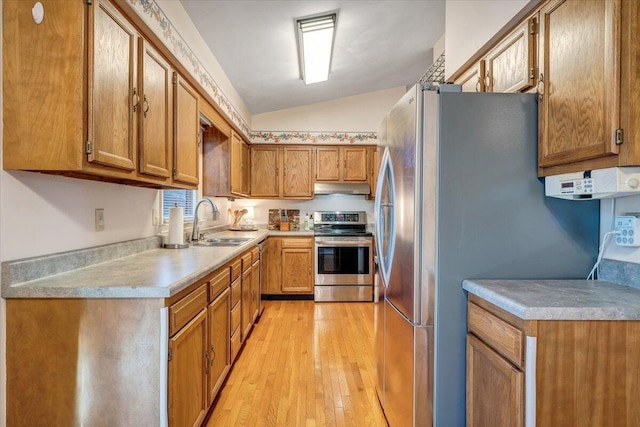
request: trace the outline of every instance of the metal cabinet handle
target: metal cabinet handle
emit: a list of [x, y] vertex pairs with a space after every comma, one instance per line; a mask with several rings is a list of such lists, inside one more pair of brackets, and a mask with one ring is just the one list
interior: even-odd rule
[[205, 374], [208, 374], [209, 372], [209, 368], [211, 365], [211, 359], [210, 359], [208, 351], [205, 351], [205, 356], [208, 362], [205, 367]]
[[481, 78], [478, 74], [478, 78], [475, 87], [476, 92], [481, 92]]
[[485, 90], [488, 91], [488, 87], [489, 89], [491, 86], [491, 78], [490, 73], [487, 69], [485, 79]]
[[133, 104], [132, 106], [135, 113], [137, 111], [137, 107], [140, 100], [140, 99], [137, 93], [137, 89], [135, 87], [133, 90], [132, 100]]
[[211, 352], [213, 353], [213, 357], [211, 357], [210, 362], [211, 365], [213, 365], [213, 363], [216, 357], [216, 353], [212, 344], [210, 347]]
[[537, 85], [536, 90], [538, 94], [540, 102], [543, 98], [544, 84], [544, 78], [543, 73], [540, 73], [539, 80]]
[[143, 116], [146, 118], [148, 112], [150, 107], [150, 106], [145, 93], [145, 95], [143, 97]]

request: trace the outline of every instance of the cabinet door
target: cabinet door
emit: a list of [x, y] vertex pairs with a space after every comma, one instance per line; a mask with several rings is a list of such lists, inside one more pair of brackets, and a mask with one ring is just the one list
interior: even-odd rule
[[193, 186], [197, 186], [199, 182], [198, 146], [199, 134], [199, 97], [196, 91], [183, 79], [176, 73], [174, 73], [174, 175], [173, 180], [185, 184], [190, 184]]
[[378, 153], [378, 147], [370, 147], [369, 150], [369, 156], [370, 170], [369, 175], [370, 193], [369, 198], [373, 199], [376, 195], [377, 178], [379, 170], [380, 162], [380, 157]]
[[316, 147], [316, 181], [338, 181], [340, 178], [340, 152], [339, 147]]
[[313, 293], [313, 276], [312, 272], [313, 252], [311, 248], [282, 248], [282, 291], [288, 293]]
[[485, 92], [485, 63], [482, 59], [471, 67], [463, 74], [458, 78], [455, 81], [456, 84], [460, 84], [462, 87], [462, 92]]
[[485, 60], [486, 74], [486, 92], [511, 93], [524, 91], [534, 85], [535, 77], [535, 60], [536, 56], [535, 45], [535, 17], [523, 22], [520, 26], [493, 49], [487, 56]]
[[621, 0], [588, 1], [576, 0], [549, 1], [540, 11], [541, 30], [540, 34], [543, 68], [540, 78], [541, 96], [539, 119], [539, 166], [543, 167], [570, 163], [582, 160], [617, 154], [616, 131], [620, 125], [620, 68]]
[[207, 310], [203, 309], [200, 313], [175, 335], [169, 342], [170, 359], [168, 366], [169, 422], [171, 427], [199, 426], [205, 417], [208, 408], [206, 396], [207, 392], [205, 371], [208, 367], [204, 354], [207, 348], [207, 329], [206, 324]]
[[138, 109], [139, 125], [139, 173], [165, 178], [170, 178], [172, 148], [172, 135], [171, 122], [173, 114], [171, 103], [171, 87], [172, 71], [169, 65], [144, 39], [140, 38], [138, 49], [139, 53], [140, 93], [142, 98]]
[[241, 292], [242, 292], [241, 301], [241, 334], [242, 332], [241, 340], [244, 342], [252, 326], [251, 315], [251, 287], [253, 271], [252, 267], [250, 265], [249, 268], [244, 271], [242, 275]]
[[99, 1], [90, 8], [89, 17], [88, 116], [88, 136], [91, 146], [87, 151], [89, 162], [127, 170], [135, 170], [134, 141], [136, 133], [134, 116], [140, 105], [140, 97], [136, 86], [137, 66], [137, 31], [106, 1]]
[[310, 147], [283, 147], [283, 197], [311, 198], [313, 194], [313, 149]]
[[244, 144], [241, 138], [232, 130], [230, 141], [230, 193], [242, 196], [244, 188], [243, 181], [244, 177], [243, 164], [243, 156]]
[[230, 368], [231, 363], [230, 356], [230, 302], [231, 298], [230, 293], [229, 285], [208, 307], [208, 331], [209, 335], [208, 360], [210, 364], [207, 386], [208, 396], [207, 402], [209, 407], [212, 404]]
[[260, 297], [260, 261], [258, 261], [253, 263], [252, 267], [251, 286], [251, 297], [250, 314], [251, 322], [254, 323], [258, 315], [258, 301]]
[[281, 294], [281, 260], [282, 238], [276, 237], [269, 237], [266, 241], [262, 254], [262, 258], [263, 274], [265, 274], [264, 282], [265, 288], [261, 291], [266, 294]]
[[279, 159], [279, 147], [254, 147], [251, 147], [251, 197], [279, 197], [279, 185], [278, 181], [279, 175], [278, 163]]
[[248, 144], [243, 141], [242, 146], [242, 163], [241, 167], [242, 173], [242, 185], [241, 183], [242, 190], [242, 194], [249, 196], [250, 192], [251, 179], [250, 174], [251, 169], [250, 168], [251, 163], [250, 154], [250, 150]]
[[341, 147], [341, 152], [343, 165], [342, 180], [345, 181], [367, 181], [367, 147]]
[[524, 374], [473, 335], [467, 334], [467, 427], [514, 427], [523, 426], [524, 420]]

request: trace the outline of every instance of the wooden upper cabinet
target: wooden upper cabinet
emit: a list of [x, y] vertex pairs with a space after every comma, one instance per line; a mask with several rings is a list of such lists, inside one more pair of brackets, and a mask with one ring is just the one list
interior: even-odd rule
[[455, 84], [461, 84], [463, 92], [485, 92], [485, 63], [482, 59], [468, 69], [468, 70], [455, 80]]
[[140, 38], [138, 50], [139, 54], [139, 75], [141, 102], [138, 109], [139, 124], [139, 172], [145, 174], [168, 179], [171, 175], [173, 153], [172, 148], [173, 137], [172, 132], [172, 70], [169, 64], [144, 39]]
[[340, 181], [340, 152], [339, 147], [316, 147], [316, 181]]
[[250, 173], [249, 146], [241, 139], [239, 135], [232, 130], [231, 132], [230, 165], [230, 190], [232, 194], [243, 196], [249, 196], [250, 184], [249, 179]]
[[174, 169], [173, 177], [174, 181], [194, 187], [198, 185], [199, 181], [198, 144], [199, 138], [199, 96], [195, 90], [182, 78], [174, 71]]
[[343, 170], [342, 181], [367, 181], [368, 174], [367, 171], [367, 147], [341, 147], [341, 150], [343, 158]]
[[283, 166], [282, 164], [283, 173], [282, 196], [294, 198], [311, 198], [313, 195], [313, 148], [306, 146], [293, 146], [289, 147], [283, 147], [282, 151]]
[[369, 152], [369, 182], [371, 190], [369, 197], [371, 199], [375, 198], [376, 194], [377, 181], [379, 169], [381, 158], [381, 152], [379, 155], [379, 147], [374, 146], [368, 148]]
[[[616, 132], [620, 127], [621, 22], [622, 0], [583, 1], [579, 0], [562, 0], [546, 3], [540, 11], [542, 72], [540, 77], [541, 99], [539, 106], [539, 166], [543, 168], [614, 155], [618, 153], [616, 142]], [[637, 7], [626, 4], [635, 2], [624, 2], [626, 7]]]
[[524, 22], [494, 48], [485, 58], [484, 84], [487, 92], [511, 93], [524, 91], [534, 86], [536, 79], [536, 34], [537, 26], [535, 16]]
[[360, 182], [367, 181], [368, 176], [367, 147], [345, 147], [330, 146], [326, 147], [316, 147], [316, 181], [331, 181], [338, 182], [342, 181], [355, 182]]
[[262, 146], [252, 146], [251, 169], [251, 197], [275, 197], [306, 199], [313, 197], [313, 148], [308, 146], [288, 146], [284, 147]]
[[280, 148], [271, 146], [251, 146], [251, 197], [276, 197], [280, 196], [279, 173]]
[[136, 134], [136, 123], [134, 119], [140, 104], [140, 94], [136, 84], [137, 70], [137, 31], [106, 1], [97, 1], [89, 11], [89, 43], [88, 80], [89, 84], [88, 97], [88, 145], [87, 150], [89, 162], [127, 170], [135, 170], [135, 160], [134, 139]]

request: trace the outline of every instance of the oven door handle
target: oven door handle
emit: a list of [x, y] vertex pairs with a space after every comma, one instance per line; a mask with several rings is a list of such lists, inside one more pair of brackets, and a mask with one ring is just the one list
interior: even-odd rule
[[372, 242], [364, 241], [349, 241], [344, 240], [344, 241], [315, 241], [316, 246], [322, 247], [341, 246], [345, 246], [368, 247], [372, 247]]

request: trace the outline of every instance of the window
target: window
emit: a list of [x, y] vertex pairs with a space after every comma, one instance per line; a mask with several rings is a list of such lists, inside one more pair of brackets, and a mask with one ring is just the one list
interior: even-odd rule
[[193, 220], [195, 203], [197, 202], [197, 190], [163, 190], [162, 195], [162, 204], [163, 222], [168, 224], [169, 218], [169, 208], [173, 207], [176, 205], [184, 208], [184, 220]]

